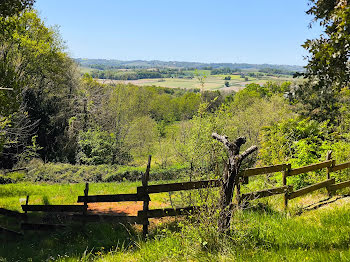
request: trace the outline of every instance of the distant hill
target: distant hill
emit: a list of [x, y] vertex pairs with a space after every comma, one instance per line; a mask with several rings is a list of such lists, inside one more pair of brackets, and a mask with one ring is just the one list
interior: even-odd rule
[[172, 61], [168, 61], [150, 60], [152, 61], [138, 60], [126, 61], [110, 59], [94, 59], [76, 58], [75, 61], [83, 67], [88, 67], [98, 69], [101, 67], [101, 69], [125, 69], [148, 68], [172, 68], [195, 69], [211, 69], [226, 68], [243, 70], [256, 71], [267, 69], [280, 70], [284, 71], [301, 72], [305, 70], [302, 66], [292, 65], [285, 65], [263, 64], [234, 63], [206, 63], [192, 62]]

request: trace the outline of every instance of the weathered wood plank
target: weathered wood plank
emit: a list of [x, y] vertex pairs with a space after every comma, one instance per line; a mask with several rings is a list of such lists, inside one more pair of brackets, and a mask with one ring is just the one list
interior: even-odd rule
[[[143, 212], [147, 213], [149, 209], [149, 195], [147, 190], [149, 178], [149, 174], [151, 165], [151, 155], [149, 155], [147, 169], [146, 167], [146, 171], [143, 175], [142, 180], [142, 187], [143, 189], [141, 195], [145, 197], [145, 199], [143, 202]], [[140, 217], [140, 219], [142, 221], [143, 229], [143, 237], [146, 238], [148, 234], [149, 230], [148, 232], [149, 221], [147, 216]]]
[[23, 234], [19, 232], [14, 231], [3, 227], [0, 227], [0, 233], [5, 234], [7, 234], [17, 236], [23, 236]]
[[348, 187], [350, 187], [350, 180], [336, 184], [330, 185], [328, 188], [329, 191], [334, 191]]
[[74, 214], [70, 216], [72, 220], [76, 221], [95, 222], [114, 222], [119, 223], [142, 224], [142, 222], [138, 216], [123, 216], [111, 215], [89, 214], [85, 215], [79, 214]]
[[4, 173], [6, 174], [19, 171], [27, 171], [27, 168], [17, 168], [19, 169], [5, 170]]
[[287, 193], [292, 191], [292, 186], [283, 186], [281, 187], [268, 189], [266, 190], [259, 191], [243, 194], [242, 193], [241, 200], [244, 201], [254, 200], [257, 199], [267, 197], [274, 195]]
[[27, 230], [44, 231], [50, 231], [63, 229], [67, 226], [66, 225], [60, 224], [52, 224], [34, 223], [21, 223], [21, 229], [23, 230]]
[[51, 212], [83, 212], [85, 209], [84, 205], [22, 205], [23, 212], [24, 211], [32, 211]]
[[76, 202], [83, 202], [85, 201], [89, 203], [100, 202], [115, 202], [134, 201], [141, 201], [145, 200], [145, 196], [143, 196], [136, 194], [117, 194], [113, 195], [90, 195], [86, 197], [84, 196], [78, 196], [78, 201]]
[[306, 194], [322, 188], [325, 187], [327, 187], [333, 184], [334, 184], [335, 180], [336, 179], [332, 178], [322, 182], [312, 185], [306, 187], [293, 192], [288, 195], [288, 199], [292, 199], [298, 197], [299, 197]]
[[258, 175], [273, 173], [278, 172], [285, 171], [287, 166], [286, 164], [282, 164], [278, 165], [270, 166], [254, 168], [247, 169], [242, 172], [242, 176], [247, 177]]
[[172, 209], [174, 208], [158, 209], [149, 210], [146, 212], [142, 211], [138, 211], [138, 217], [142, 218], [146, 216], [146, 217], [151, 218], [157, 218], [171, 216], [184, 215], [188, 214], [193, 211], [197, 210], [201, 207], [195, 206], [192, 206], [188, 207], [180, 208]]
[[0, 215], [3, 215], [11, 217], [21, 218], [25, 218], [25, 214], [23, 213], [22, 213], [15, 211], [10, 210], [2, 208], [0, 208]]
[[[188, 190], [206, 188], [213, 187], [217, 187], [221, 186], [221, 181], [219, 180], [204, 180], [202, 181], [187, 182], [177, 183], [166, 184], [154, 185], [150, 185], [146, 187], [147, 194], [148, 193], [155, 193], [168, 192], [175, 191]], [[141, 195], [144, 194], [145, 189], [143, 188], [145, 187], [138, 187], [137, 190], [137, 194]]]
[[325, 162], [318, 163], [303, 167], [294, 169], [291, 169], [288, 175], [288, 176], [292, 176], [313, 171], [324, 168], [331, 167], [332, 165], [333, 160], [329, 160], [327, 161], [323, 161]]
[[330, 168], [330, 172], [335, 172], [343, 169], [350, 168], [350, 162], [345, 162], [347, 163], [337, 164], [339, 165], [334, 165], [334, 166]]

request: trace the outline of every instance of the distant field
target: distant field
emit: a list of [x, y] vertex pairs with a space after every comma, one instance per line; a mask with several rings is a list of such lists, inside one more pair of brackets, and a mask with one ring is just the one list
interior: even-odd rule
[[[263, 84], [268, 81], [283, 81], [292, 80], [292, 78], [287, 76], [279, 77], [271, 76], [267, 76], [259, 78], [248, 77], [248, 81], [246, 81], [238, 75], [231, 75], [231, 80], [229, 80], [230, 86], [226, 88], [224, 77], [228, 75], [209, 75], [205, 80], [204, 89], [207, 90], [235, 91], [238, 91], [242, 89], [248, 84], [252, 83]], [[126, 81], [120, 80], [98, 79], [99, 82], [104, 83], [130, 83], [141, 86], [150, 85], [154, 85], [163, 87], [174, 88], [181, 88], [188, 89], [201, 88], [200, 84], [197, 78], [190, 79], [178, 78], [161, 78], [159, 79], [150, 79], [128, 80]]]
[[95, 70], [92, 68], [87, 67], [83, 67], [79, 66], [79, 68], [78, 68], [80, 72], [84, 74], [85, 73], [91, 73], [91, 71]]

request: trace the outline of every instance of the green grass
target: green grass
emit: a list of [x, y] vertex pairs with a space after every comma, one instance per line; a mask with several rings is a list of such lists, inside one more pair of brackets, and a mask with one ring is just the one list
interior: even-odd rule
[[[320, 192], [290, 201], [289, 213], [282, 210], [282, 195], [253, 202], [250, 209], [236, 211], [232, 223], [232, 232], [226, 235], [220, 235], [217, 230], [217, 213], [193, 215], [186, 219], [166, 219], [155, 225], [152, 221], [149, 240], [145, 241], [140, 238], [140, 227], [125, 226], [111, 223], [91, 223], [84, 225], [76, 222], [63, 231], [47, 233], [27, 232], [22, 239], [6, 239], [0, 235], [0, 261], [45, 261], [49, 260], [68, 261], [350, 261], [350, 201], [346, 198], [319, 209], [307, 211], [297, 216], [302, 207], [326, 197]], [[42, 204], [45, 200], [52, 204], [75, 204], [78, 195], [82, 195], [85, 184], [48, 184], [18, 183], [0, 186], [0, 206], [15, 210], [20, 210], [20, 199], [24, 200], [26, 195], [30, 194], [30, 204]], [[134, 193], [141, 182], [123, 182], [119, 183], [95, 183], [90, 185], [90, 194]], [[1, 225], [18, 231], [18, 222], [11, 219], [0, 218]], [[165, 193], [151, 195], [152, 200], [169, 205], [169, 195]], [[173, 194], [172, 201], [178, 204], [189, 195]], [[255, 180], [251, 184], [252, 189], [262, 186]], [[203, 198], [203, 194], [191, 193], [193, 198]], [[163, 183], [166, 181], [157, 181], [151, 183]], [[210, 202], [204, 201], [211, 206]]]
[[[44, 199], [48, 200], [50, 204], [76, 204], [78, 196], [84, 195], [85, 183], [73, 184], [55, 184], [39, 183], [35, 184], [22, 182], [21, 183], [0, 185], [0, 207], [14, 210], [21, 211], [21, 204], [24, 204], [26, 196], [30, 195], [29, 204], [43, 204]], [[89, 195], [116, 194], [136, 193], [136, 187], [141, 186], [141, 182], [128, 182], [112, 183], [91, 183], [89, 186]], [[151, 195], [151, 200], [168, 204], [169, 200], [168, 194], [164, 193], [160, 193]], [[149, 183], [151, 184], [168, 183], [172, 181], [159, 181]]]
[[[88, 225], [83, 234], [79, 232], [76, 236], [72, 231], [67, 231], [63, 234], [54, 234], [48, 239], [43, 235], [30, 240], [26, 237], [25, 242], [35, 245], [37, 252], [32, 251], [20, 242], [17, 247], [25, 249], [20, 258], [28, 258], [30, 254], [35, 259], [45, 259], [50, 256], [61, 261], [198, 261], [350, 261], [350, 246], [350, 209], [345, 205], [334, 208], [312, 211], [301, 216], [293, 216], [270, 209], [256, 209], [236, 212], [233, 222], [233, 230], [230, 234], [223, 236], [218, 234], [213, 220], [211, 227], [206, 226], [206, 221], [201, 221], [204, 225], [193, 221], [180, 220], [175, 223], [158, 225], [157, 230], [153, 231], [148, 241], [142, 241], [134, 230], [129, 233], [120, 228], [112, 230], [105, 225], [98, 229], [94, 226]], [[15, 256], [8, 251], [7, 254], [9, 258], [14, 257], [18, 259], [19, 255]], [[55, 246], [57, 241], [68, 241], [60, 243], [59, 247]], [[88, 241], [84, 234], [90, 235], [90, 240]], [[10, 242], [10, 248], [15, 246]], [[26, 257], [24, 252], [28, 252]]]

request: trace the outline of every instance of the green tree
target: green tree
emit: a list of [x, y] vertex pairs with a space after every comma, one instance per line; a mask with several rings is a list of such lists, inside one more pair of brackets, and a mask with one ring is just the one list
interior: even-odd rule
[[[36, 132], [38, 145], [44, 148], [40, 152], [42, 157], [48, 160], [67, 160], [67, 156], [74, 154], [64, 151], [69, 143], [66, 139], [65, 133], [68, 126], [68, 120], [72, 114], [73, 108], [71, 106], [73, 94], [77, 83], [77, 73], [75, 63], [64, 53], [64, 47], [57, 31], [46, 27], [35, 11], [25, 11], [15, 15], [6, 17], [0, 17], [0, 87], [13, 89], [12, 91], [0, 90], [0, 116], [10, 116], [18, 112], [29, 119], [33, 123], [40, 122]], [[31, 134], [27, 136], [27, 143], [31, 146]], [[8, 148], [9, 151], [19, 151], [14, 149]]]
[[0, 5], [0, 16], [5, 17], [14, 15], [18, 14], [27, 8], [31, 8], [33, 5], [35, 1], [36, 0], [1, 0]]
[[308, 62], [304, 76], [308, 80], [296, 90], [296, 96], [303, 106], [299, 111], [304, 115], [309, 116], [320, 121], [329, 120], [332, 122], [336, 122], [340, 107], [339, 100], [339, 92], [344, 88], [348, 88], [350, 79], [350, 65], [349, 61], [350, 55], [349, 49], [350, 43], [350, 11], [348, 2], [343, 0], [311, 0], [311, 6], [307, 13], [314, 16], [314, 22], [318, 22], [323, 27], [324, 31], [320, 37], [316, 39], [306, 41], [303, 46], [310, 54], [308, 57]]

